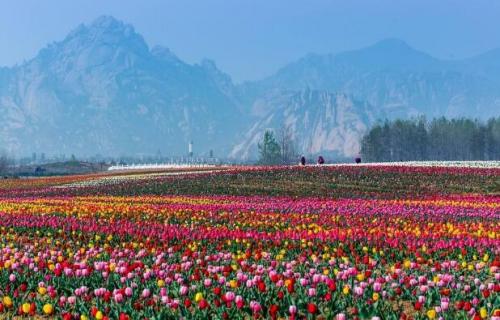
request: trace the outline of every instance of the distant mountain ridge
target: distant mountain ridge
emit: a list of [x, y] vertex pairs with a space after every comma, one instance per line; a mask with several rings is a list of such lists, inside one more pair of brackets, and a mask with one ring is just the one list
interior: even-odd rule
[[246, 85], [256, 87], [256, 92], [264, 92], [270, 89], [298, 89], [306, 87], [313, 89], [341, 92], [352, 95], [358, 99], [365, 100], [376, 107], [384, 109], [389, 116], [400, 117], [423, 114], [431, 117], [440, 116], [457, 117], [461, 116], [486, 117], [498, 115], [500, 106], [498, 95], [500, 75], [492, 70], [492, 66], [500, 66], [500, 51], [495, 50], [482, 56], [458, 61], [450, 61], [440, 60], [412, 48], [402, 41], [395, 39], [387, 39], [365, 48], [337, 54], [320, 55], [310, 54], [282, 68], [274, 75], [261, 81]]
[[264, 130], [278, 128], [284, 124], [292, 126], [300, 152], [344, 157], [357, 154], [360, 136], [378, 119], [424, 115], [428, 117], [442, 116], [455, 117], [462, 116], [486, 118], [500, 115], [500, 49], [459, 61], [440, 60], [412, 48], [402, 40], [388, 39], [362, 49], [327, 55], [310, 54], [285, 66], [275, 74], [260, 81], [234, 84], [229, 75], [219, 70], [214, 62], [207, 59], [193, 65], [185, 63], [167, 48], [159, 46], [150, 47], [132, 26], [109, 16], [101, 16], [89, 25], [80, 25], [62, 40], [50, 44], [29, 61], [11, 68], [0, 68], [0, 147], [14, 154], [25, 155], [32, 153], [92, 155], [99, 154], [118, 156], [123, 155], [154, 154], [159, 150], [165, 155], [185, 155], [189, 141], [194, 141], [196, 154], [203, 155], [212, 150], [219, 157], [229, 156], [238, 159], [256, 158], [256, 144]]

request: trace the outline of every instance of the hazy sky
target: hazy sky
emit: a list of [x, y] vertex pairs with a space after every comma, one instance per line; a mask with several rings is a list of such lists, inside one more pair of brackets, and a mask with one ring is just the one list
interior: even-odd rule
[[149, 45], [161, 44], [168, 47], [182, 59], [191, 63], [200, 61], [204, 57], [214, 59], [219, 67], [238, 81], [262, 78], [272, 73], [285, 64], [309, 52], [327, 53], [362, 47], [388, 37], [400, 38], [417, 48], [441, 58], [458, 58], [467, 57], [500, 46], [500, 1], [494, 0], [424, 0], [406, 1], [400, 0], [332, 1], [310, 0], [180, 0], [176, 1], [158, 0], [129, 1], [125, 0], [30, 0], [16, 1], [0, 1], [0, 66], [10, 66], [31, 58], [48, 43], [57, 40], [62, 40], [67, 33], [81, 23], [89, 23], [99, 15], [108, 14], [134, 25], [137, 31], [144, 36]]

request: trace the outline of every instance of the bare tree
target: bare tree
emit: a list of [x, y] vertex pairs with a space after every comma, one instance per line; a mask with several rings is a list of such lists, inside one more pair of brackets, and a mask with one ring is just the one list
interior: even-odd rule
[[283, 124], [279, 130], [278, 139], [281, 151], [281, 162], [284, 164], [291, 164], [296, 162], [297, 154], [297, 149], [295, 143], [293, 130], [291, 126]]

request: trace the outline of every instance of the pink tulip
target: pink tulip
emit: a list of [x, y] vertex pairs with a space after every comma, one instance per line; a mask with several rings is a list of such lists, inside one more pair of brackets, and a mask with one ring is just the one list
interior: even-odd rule
[[123, 295], [120, 293], [118, 293], [114, 295], [114, 299], [116, 303], [121, 303], [124, 299]]
[[336, 320], [346, 320], [346, 315], [344, 313], [340, 313], [336, 315]]
[[225, 296], [226, 300], [230, 302], [234, 300], [235, 298], [235, 294], [233, 292], [229, 291], [225, 293]]
[[133, 292], [132, 288], [128, 287], [126, 288], [125, 289], [125, 295], [129, 297], [132, 296]]
[[179, 291], [180, 293], [180, 295], [185, 295], [187, 294], [189, 290], [187, 286], [181, 286]]

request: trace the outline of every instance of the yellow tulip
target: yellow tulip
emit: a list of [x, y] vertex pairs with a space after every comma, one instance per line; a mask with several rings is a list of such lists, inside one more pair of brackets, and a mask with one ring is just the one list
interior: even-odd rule
[[348, 286], [344, 286], [342, 291], [344, 295], [348, 295], [350, 291], [350, 288]]
[[97, 311], [95, 315], [95, 319], [100, 320], [104, 319], [103, 318], [103, 313], [101, 311]]
[[411, 262], [409, 260], [405, 260], [404, 263], [404, 267], [405, 269], [409, 269], [411, 265]]
[[200, 292], [199, 292], [195, 294], [195, 299], [194, 297], [195, 302], [198, 302], [202, 300], [203, 298], [203, 294]]
[[50, 304], [45, 304], [42, 309], [43, 309], [44, 314], [47, 315], [51, 315], [53, 313], [53, 309], [54, 310], [52, 305]]
[[480, 310], [480, 317], [483, 319], [487, 318], [488, 314], [487, 309], [484, 307], [483, 306]]
[[233, 288], [237, 288], [238, 284], [238, 283], [237, 281], [233, 279], [234, 280], [230, 280], [230, 287]]
[[363, 280], [364, 282], [365, 277], [364, 273], [358, 273], [356, 277], [358, 281], [362, 282]]
[[23, 313], [27, 314], [29, 313], [31, 309], [31, 305], [28, 303], [23, 303], [22, 305], [22, 309]]
[[426, 314], [429, 319], [435, 319], [436, 315], [436, 311], [433, 309], [429, 310], [428, 310]]
[[4, 298], [3, 296], [3, 302], [4, 306], [8, 308], [12, 307], [13, 303], [11, 298], [9, 296], [5, 296]]

